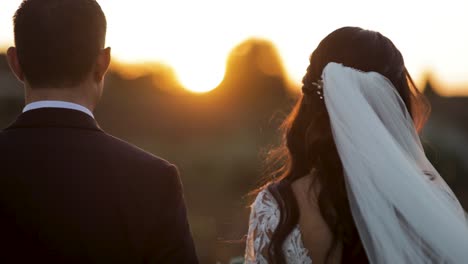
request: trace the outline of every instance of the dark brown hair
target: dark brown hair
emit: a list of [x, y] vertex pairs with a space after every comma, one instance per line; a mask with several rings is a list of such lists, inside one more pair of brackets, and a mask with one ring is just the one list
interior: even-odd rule
[[99, 5], [95, 0], [24, 0], [16, 12], [13, 20], [14, 24], [14, 36], [20, 65], [23, 69], [26, 80], [34, 87], [57, 87], [78, 85], [91, 71], [99, 52], [104, 46], [106, 30], [106, 18]]
[[[342, 263], [369, 263], [361, 241], [350, 209], [342, 166], [332, 134], [328, 113], [323, 100], [316, 94], [310, 94], [305, 93], [282, 125], [283, 137], [283, 144], [278, 148], [271, 151], [267, 160], [270, 168], [280, 168], [274, 172], [270, 173], [270, 181], [266, 186], [278, 202], [280, 213], [279, 223], [272, 236], [268, 251], [269, 263], [285, 263], [285, 258], [282, 250], [282, 246], [286, 238], [298, 223], [300, 212], [291, 185], [296, 180], [309, 174], [314, 170], [314, 182], [320, 186], [318, 201], [320, 211], [332, 234], [332, 244], [328, 251], [327, 261], [331, 261], [331, 256], [338, 248], [342, 249]], [[325, 66], [330, 62], [334, 62], [366, 72], [372, 71], [382, 74], [392, 82], [403, 100], [417, 127], [421, 128], [427, 116], [429, 108], [421, 93], [417, 90], [405, 67], [402, 55], [392, 42], [380, 33], [355, 27], [344, 27], [333, 32], [323, 39], [312, 54], [307, 72], [303, 79], [303, 91], [311, 90], [312, 83], [319, 80]]]

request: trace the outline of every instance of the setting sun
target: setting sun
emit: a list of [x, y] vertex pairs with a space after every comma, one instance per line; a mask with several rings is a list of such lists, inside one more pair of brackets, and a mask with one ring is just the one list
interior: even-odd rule
[[[397, 1], [377, 2], [369, 0], [345, 1], [324, 1], [314, 2], [303, 0], [256, 1], [246, 0], [230, 1], [206, 0], [142, 1], [144, 0], [124, 1], [98, 0], [108, 18], [108, 32], [107, 45], [112, 47], [113, 56], [120, 62], [135, 64], [141, 62], [160, 62], [171, 66], [182, 86], [193, 92], [207, 92], [217, 87], [224, 78], [226, 59], [233, 47], [246, 39], [253, 37], [270, 40], [277, 46], [290, 79], [299, 83], [308, 63], [308, 57], [321, 39], [336, 28], [347, 25], [358, 26], [379, 31], [393, 40], [403, 53], [410, 71], [418, 80], [426, 71], [434, 72], [441, 82], [453, 85], [468, 82], [468, 48], [468, 34], [460, 34], [466, 31], [465, 26], [468, 22], [465, 12], [468, 8], [468, 2], [452, 0], [444, 3], [437, 1]], [[22, 0], [10, 0], [3, 3], [0, 12], [0, 23], [8, 27], [0, 32], [0, 46], [12, 45], [12, 36], [11, 17]]]

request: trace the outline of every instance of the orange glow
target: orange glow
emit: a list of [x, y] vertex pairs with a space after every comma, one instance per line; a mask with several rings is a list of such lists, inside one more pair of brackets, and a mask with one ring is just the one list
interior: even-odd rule
[[[461, 83], [468, 83], [468, 34], [464, 34], [468, 19], [465, 13], [468, 8], [468, 1], [449, 0], [445, 1], [412, 1], [396, 0], [383, 3], [370, 0], [340, 1], [280, 0], [276, 1], [262, 0], [253, 1], [249, 0], [225, 1], [213, 0], [187, 0], [153, 1], [140, 0], [126, 1], [99, 0], [108, 20], [108, 33], [107, 44], [112, 47], [114, 57], [121, 62], [130, 64], [155, 61], [169, 65], [174, 69], [176, 77], [185, 88], [194, 92], [206, 92], [215, 88], [223, 80], [226, 59], [230, 50], [236, 45], [247, 38], [256, 37], [270, 40], [276, 45], [281, 56], [287, 73], [295, 83], [299, 84], [307, 66], [309, 55], [324, 36], [340, 26], [354, 25], [379, 31], [388, 36], [402, 51], [409, 69], [416, 79], [420, 79], [422, 73], [431, 68], [440, 80], [450, 86]], [[22, 0], [8, 0], [3, 2], [0, 11], [0, 45], [12, 45], [11, 17]], [[458, 90], [447, 90], [446, 94], [461, 92]]]

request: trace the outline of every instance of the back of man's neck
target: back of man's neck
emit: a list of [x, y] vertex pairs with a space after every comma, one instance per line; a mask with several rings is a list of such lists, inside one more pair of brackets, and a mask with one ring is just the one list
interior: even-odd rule
[[79, 90], [71, 88], [70, 89], [66, 88], [62, 89], [63, 88], [40, 88], [38, 89], [27, 89], [26, 92], [25, 101], [26, 105], [34, 102], [45, 101], [60, 101], [72, 103], [77, 104], [83, 106], [92, 111], [94, 110], [94, 105], [91, 99], [87, 96], [78, 92]]

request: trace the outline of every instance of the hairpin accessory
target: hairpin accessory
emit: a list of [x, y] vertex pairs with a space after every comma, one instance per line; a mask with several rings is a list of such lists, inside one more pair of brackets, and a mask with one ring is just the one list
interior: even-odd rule
[[315, 88], [315, 91], [317, 95], [318, 95], [321, 100], [323, 100], [323, 81], [321, 80], [316, 81], [318, 82], [312, 82], [312, 84]]

